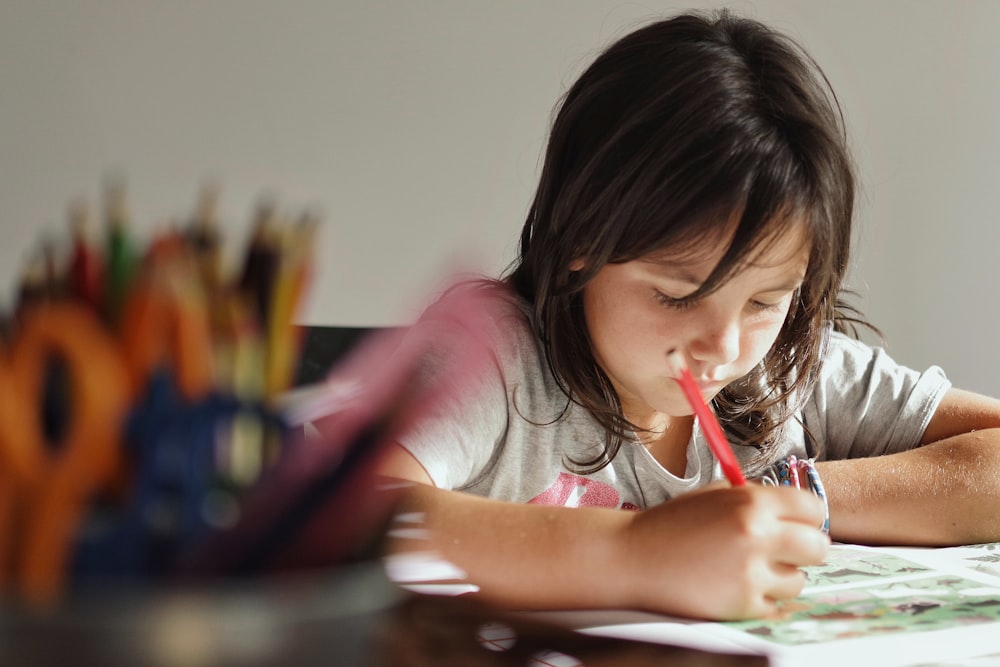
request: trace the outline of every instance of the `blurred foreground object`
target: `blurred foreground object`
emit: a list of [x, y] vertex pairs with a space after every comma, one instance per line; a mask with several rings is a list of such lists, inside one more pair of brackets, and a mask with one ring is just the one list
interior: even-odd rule
[[267, 201], [260, 205], [238, 267], [227, 269], [223, 260], [224, 241], [216, 219], [216, 189], [207, 186], [190, 221], [160, 228], [146, 245], [133, 237], [125, 190], [120, 182], [111, 182], [104, 193], [102, 240], [93, 233], [90, 209], [79, 201], [70, 206], [68, 240], [44, 239], [36, 256], [29, 259], [11, 311], [5, 315], [0, 353], [0, 592], [7, 602], [37, 610], [52, 609], [73, 587], [117, 584], [144, 585], [167, 576], [177, 559], [205, 536], [238, 521], [243, 495], [279, 459], [289, 432], [276, 403], [292, 382], [300, 346], [293, 320], [309, 281], [317, 219], [311, 212], [288, 218]]
[[527, 616], [495, 611], [468, 599], [404, 594], [387, 579], [378, 564], [369, 563], [343, 568], [323, 578], [291, 579], [242, 585], [240, 589], [217, 587], [163, 593], [157, 596], [115, 595], [74, 602], [46, 617], [0, 614], [0, 640], [9, 663], [42, 667], [70, 664], [109, 667], [271, 667], [275, 665], [335, 665], [339, 667], [427, 667], [445, 665], [480, 667], [755, 667], [768, 665], [766, 657], [709, 653], [694, 649], [580, 634]]

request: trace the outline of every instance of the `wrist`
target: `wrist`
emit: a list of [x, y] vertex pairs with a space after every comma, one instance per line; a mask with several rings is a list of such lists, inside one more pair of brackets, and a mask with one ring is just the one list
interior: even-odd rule
[[607, 597], [610, 608], [649, 609], [649, 590], [651, 583], [645, 571], [644, 558], [648, 558], [647, 547], [641, 544], [639, 523], [642, 522], [645, 511], [614, 510], [615, 515], [612, 521], [608, 523], [609, 530], [602, 532], [601, 560], [603, 565], [597, 577], [608, 587], [602, 594]]
[[810, 491], [823, 502], [824, 510], [824, 518], [820, 530], [829, 535], [830, 523], [830, 517], [829, 504], [825, 488], [814, 460], [797, 458], [794, 454], [789, 456], [767, 467], [757, 479], [762, 485], [781, 486], [789, 486]]

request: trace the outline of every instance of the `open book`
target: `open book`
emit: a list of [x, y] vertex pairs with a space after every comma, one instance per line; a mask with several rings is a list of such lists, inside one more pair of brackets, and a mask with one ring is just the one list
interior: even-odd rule
[[785, 604], [782, 616], [776, 619], [719, 623], [698, 621], [631, 612], [593, 611], [541, 613], [545, 618], [588, 634], [672, 644], [730, 653], [766, 654], [774, 666], [915, 666], [1000, 665], [1000, 543], [950, 548], [878, 548], [834, 544], [824, 565], [806, 568], [809, 582], [800, 597]]

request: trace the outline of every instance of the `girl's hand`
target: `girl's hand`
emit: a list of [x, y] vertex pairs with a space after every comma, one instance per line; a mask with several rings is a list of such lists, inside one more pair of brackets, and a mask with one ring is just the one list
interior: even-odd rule
[[822, 502], [809, 492], [792, 488], [751, 485], [735, 487], [713, 485], [634, 515], [627, 527], [623, 552], [630, 575], [621, 578], [637, 586], [632, 594], [643, 609], [699, 618], [726, 620], [774, 615], [779, 601], [797, 597], [806, 582], [801, 566], [823, 563], [830, 541], [820, 529], [825, 514]]

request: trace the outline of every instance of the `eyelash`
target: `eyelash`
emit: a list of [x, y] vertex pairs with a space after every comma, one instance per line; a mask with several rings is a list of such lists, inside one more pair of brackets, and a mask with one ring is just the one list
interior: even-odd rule
[[751, 305], [756, 311], [761, 312], [777, 312], [781, 310], [781, 304], [770, 304], [762, 302], [756, 301], [751, 301]]
[[[679, 311], [691, 309], [699, 303], [700, 299], [691, 300], [674, 298], [663, 293], [658, 290], [654, 290], [654, 298], [663, 306]], [[781, 303], [771, 304], [758, 301], [751, 301], [750, 304], [753, 309], [758, 312], [776, 312], [781, 310]]]
[[693, 300], [679, 299], [666, 295], [658, 290], [654, 290], [654, 299], [663, 306], [680, 311], [687, 310], [695, 306], [699, 300]]

